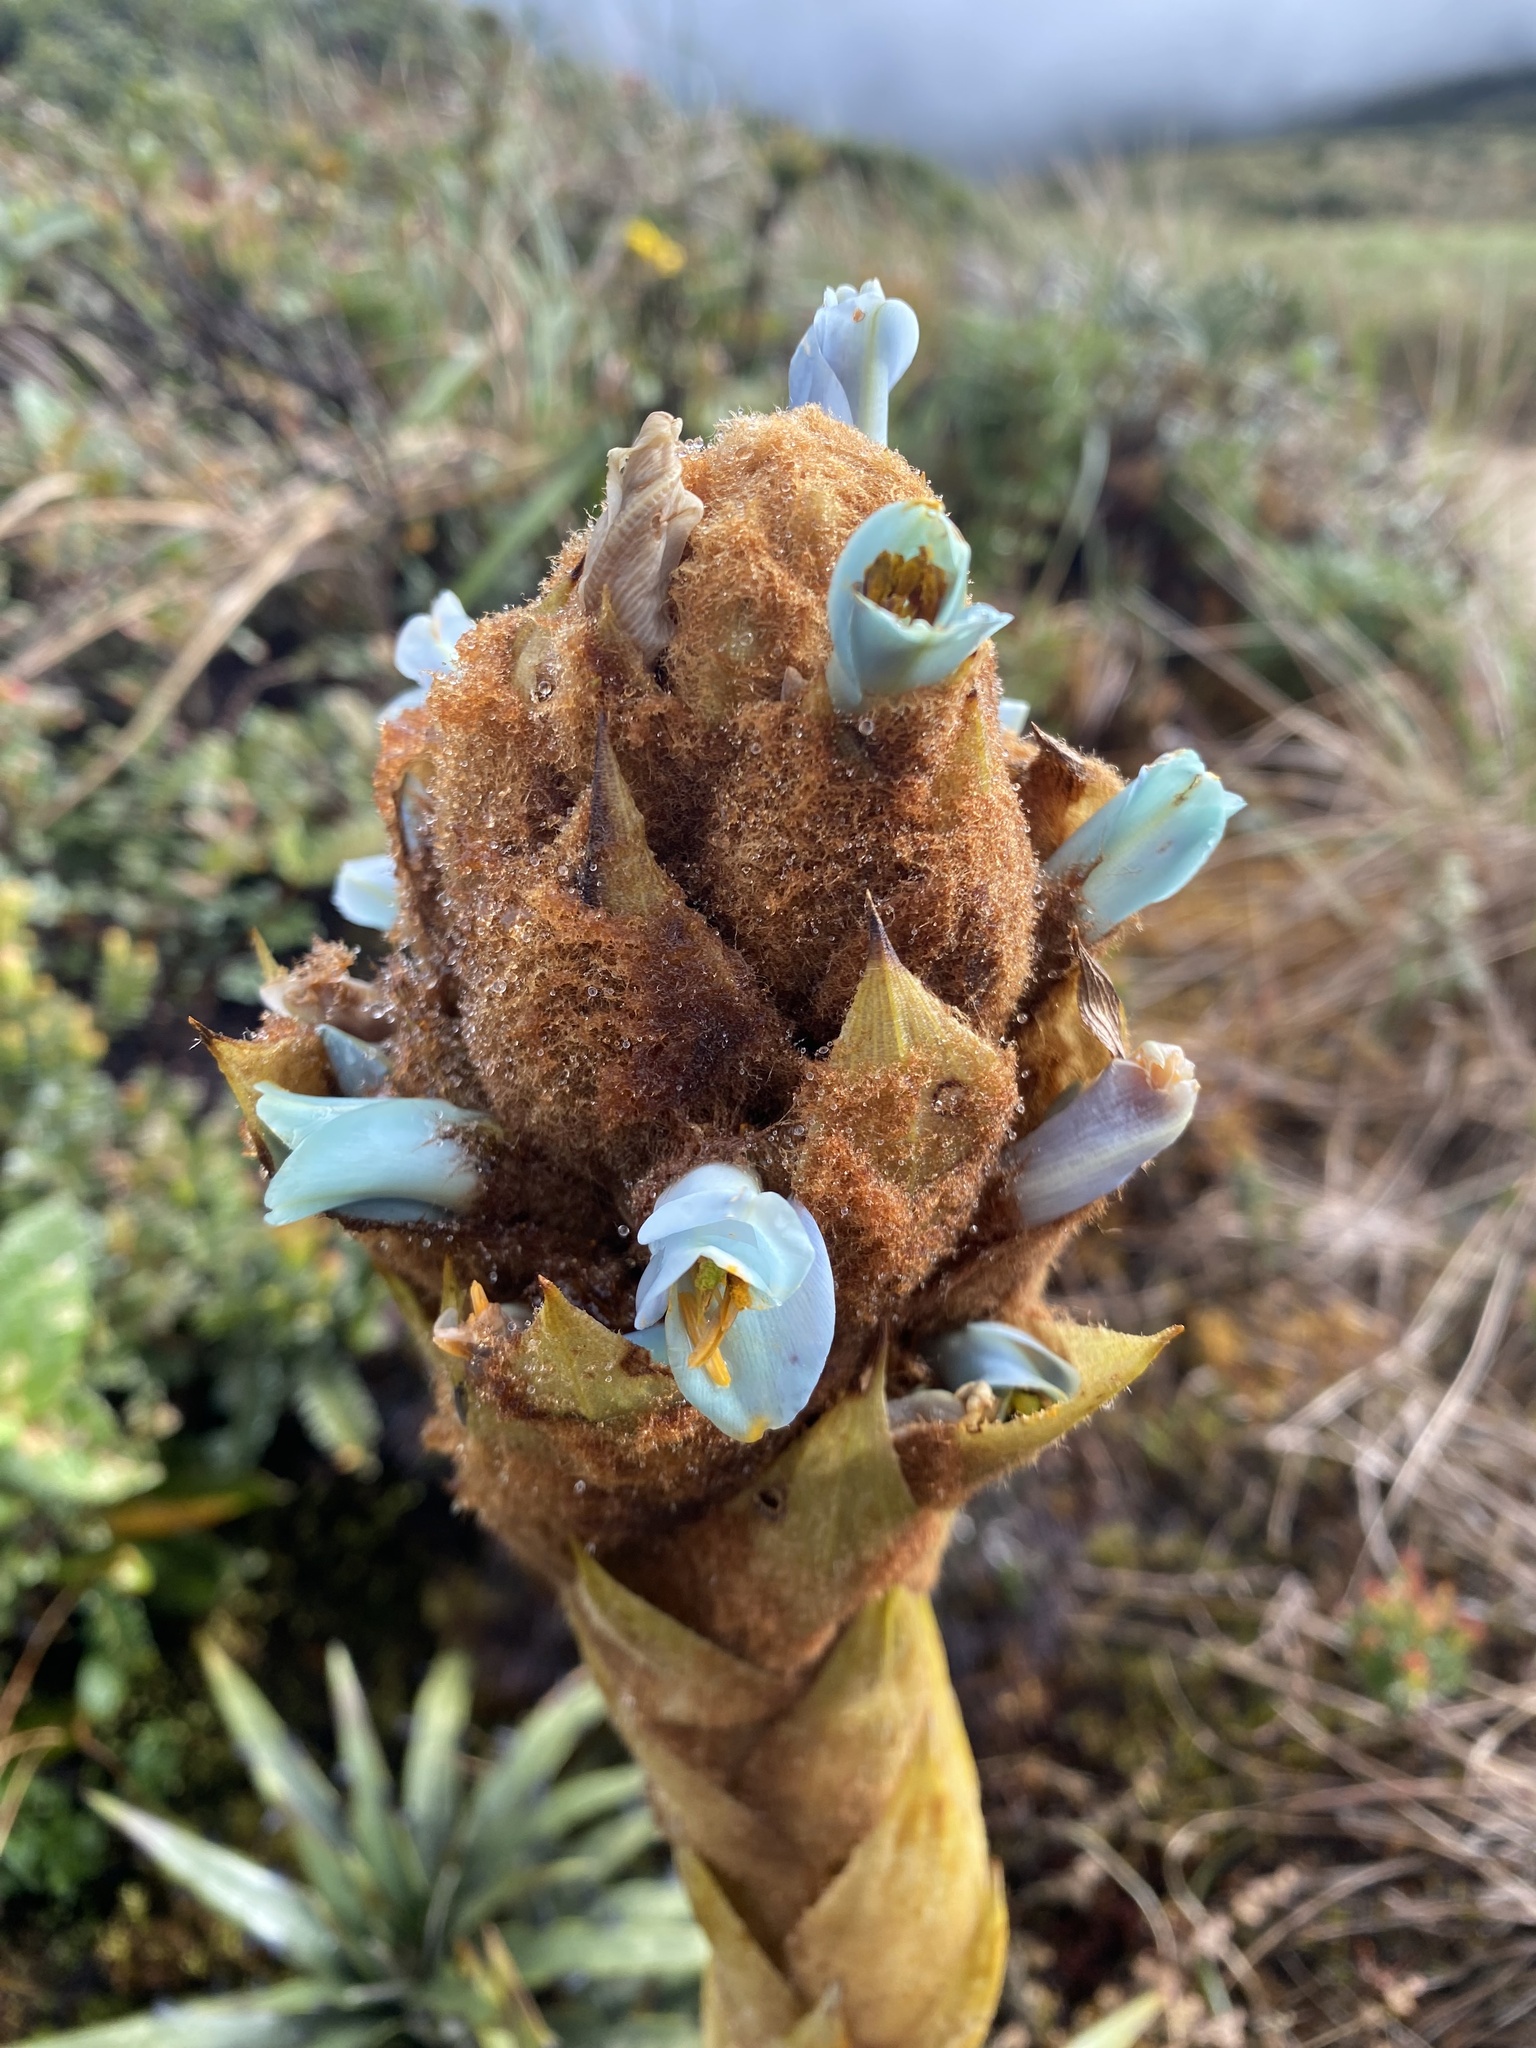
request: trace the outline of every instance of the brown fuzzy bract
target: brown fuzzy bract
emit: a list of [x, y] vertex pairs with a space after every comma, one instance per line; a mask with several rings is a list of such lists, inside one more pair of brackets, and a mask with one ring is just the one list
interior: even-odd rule
[[[634, 1234], [663, 1188], [700, 1161], [747, 1161], [810, 1208], [830, 1247], [839, 1309], [833, 1350], [805, 1420], [835, 1407], [882, 1324], [908, 1349], [950, 1308], [973, 1318], [1035, 1296], [1047, 1248], [1018, 1234], [993, 1188], [1000, 1149], [1088, 1059], [1060, 981], [1081, 958], [1063, 889], [1042, 879], [1038, 857], [1118, 784], [1112, 770], [1037, 737], [1017, 743], [999, 730], [997, 660], [986, 644], [950, 680], [836, 714], [825, 689], [827, 589], [838, 555], [863, 519], [890, 502], [933, 497], [926, 479], [897, 453], [811, 408], [727, 420], [707, 446], [683, 444], [661, 415], [615, 460], [605, 515], [567, 543], [533, 602], [479, 620], [423, 703], [385, 723], [375, 784], [400, 891], [394, 951], [372, 985], [353, 978], [347, 950], [324, 946], [282, 984], [292, 1016], [358, 1031], [385, 1050], [393, 1092], [448, 1100], [493, 1120], [475, 1139], [489, 1190], [474, 1215], [429, 1226], [354, 1226], [431, 1322], [444, 1265], [505, 1303], [531, 1301], [542, 1276], [610, 1328], [627, 1328], [642, 1262]], [[464, 1383], [484, 1426], [455, 1439], [466, 1486], [481, 1504], [519, 1492], [554, 1526], [605, 1540], [646, 1512], [691, 1513], [720, 1498], [719, 1433], [682, 1404], [603, 1450], [589, 1420], [530, 1411], [509, 1373], [523, 1350], [478, 1353]], [[225, 1063], [244, 1087], [301, 1043], [318, 1087], [330, 1085], [314, 1033]], [[553, 1461], [552, 1492], [530, 1475], [541, 1456]], [[579, 1514], [566, 1490], [585, 1477], [590, 1496]], [[868, 904], [885, 920], [871, 955]]]

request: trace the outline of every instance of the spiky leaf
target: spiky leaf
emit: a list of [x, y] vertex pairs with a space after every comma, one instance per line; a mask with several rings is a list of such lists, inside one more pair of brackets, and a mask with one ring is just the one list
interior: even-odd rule
[[242, 1856], [207, 1841], [188, 1830], [103, 1793], [90, 1792], [85, 1797], [98, 1814], [129, 1837], [167, 1877], [185, 1886], [209, 1909], [235, 1922], [257, 1943], [306, 1969], [337, 1970], [343, 1962], [341, 1947], [322, 1919], [313, 1896], [286, 1878]]
[[458, 1809], [462, 1766], [459, 1748], [470, 1717], [472, 1701], [472, 1670], [468, 1657], [451, 1652], [433, 1661], [413, 1703], [410, 1732], [402, 1773], [402, 1806], [408, 1826], [427, 1872], [434, 1871], [450, 1836]]

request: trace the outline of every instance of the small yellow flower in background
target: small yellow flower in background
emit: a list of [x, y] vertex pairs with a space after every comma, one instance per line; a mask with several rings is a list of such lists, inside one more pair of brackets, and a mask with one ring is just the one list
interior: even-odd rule
[[651, 220], [643, 216], [636, 216], [628, 222], [624, 231], [624, 244], [627, 250], [638, 258], [662, 278], [675, 277], [685, 266], [688, 257], [685, 248]]

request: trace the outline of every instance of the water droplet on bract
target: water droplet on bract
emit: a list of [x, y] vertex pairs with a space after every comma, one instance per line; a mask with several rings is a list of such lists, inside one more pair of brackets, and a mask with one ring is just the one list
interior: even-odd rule
[[617, 1226], [617, 1234], [622, 1239], [628, 1239], [631, 1234], [630, 1226], [622, 1223]]
[[578, 1478], [574, 1483], [574, 1492], [578, 1495], [584, 1494], [586, 1490], [586, 1480]]
[[872, 716], [867, 716], [857, 721], [857, 730], [864, 737], [871, 737], [875, 730], [875, 722]]
[[554, 694], [554, 686], [552, 682], [546, 681], [541, 681], [535, 686], [534, 696], [541, 701], [545, 701]]
[[620, 1051], [627, 1051], [631, 1049], [632, 1041], [627, 1037], [621, 1037], [618, 1043]]

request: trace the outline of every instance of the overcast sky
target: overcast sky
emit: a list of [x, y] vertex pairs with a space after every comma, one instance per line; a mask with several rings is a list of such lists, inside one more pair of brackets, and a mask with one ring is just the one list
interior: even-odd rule
[[[1536, 0], [531, 0], [542, 39], [622, 69], [642, 72], [689, 102], [741, 102], [824, 130], [909, 144], [969, 167], [1038, 161], [1065, 147], [1268, 126], [1350, 105], [1374, 94], [1448, 77], [1536, 62]], [[503, 0], [509, 14], [525, 11], [519, 0]]]

